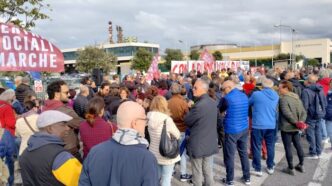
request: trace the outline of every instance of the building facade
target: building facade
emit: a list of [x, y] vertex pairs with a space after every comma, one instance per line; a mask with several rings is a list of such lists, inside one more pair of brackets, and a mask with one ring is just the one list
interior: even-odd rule
[[[138, 50], [139, 48], [143, 48], [151, 52], [155, 55], [159, 52], [159, 44], [157, 44], [132, 42], [130, 43], [124, 43], [106, 44], [100, 45], [100, 47], [105, 49], [106, 51], [111, 53], [117, 56], [118, 63], [117, 66], [117, 73], [122, 74], [128, 74], [130, 71], [131, 61]], [[75, 65], [77, 56], [77, 51], [80, 49], [84, 49], [82, 48], [73, 48], [69, 49], [63, 49], [61, 50], [64, 56], [65, 70], [67, 72], [69, 72], [75, 69]]]
[[222, 53], [224, 60], [247, 60], [264, 59], [271, 58], [271, 63], [273, 63], [273, 58], [279, 54], [283, 53], [288, 54], [302, 55], [306, 58], [312, 58], [316, 59], [323, 65], [327, 64], [332, 63], [332, 43], [331, 39], [327, 38], [320, 38], [318, 39], [299, 40], [287, 41], [283, 41], [279, 44], [274, 45], [256, 46], [239, 46], [235, 44], [213, 44], [193, 46], [192, 45], [191, 50], [197, 50], [202, 51], [206, 49], [211, 53], [218, 51]]

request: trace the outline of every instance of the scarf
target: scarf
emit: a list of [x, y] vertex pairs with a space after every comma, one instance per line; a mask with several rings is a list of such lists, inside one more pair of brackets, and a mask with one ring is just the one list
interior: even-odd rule
[[146, 145], [147, 148], [149, 145], [148, 141], [144, 138], [140, 136], [140, 135], [136, 130], [128, 128], [123, 129], [119, 128], [114, 134], [112, 138], [119, 143], [123, 145], [133, 145], [142, 144]]

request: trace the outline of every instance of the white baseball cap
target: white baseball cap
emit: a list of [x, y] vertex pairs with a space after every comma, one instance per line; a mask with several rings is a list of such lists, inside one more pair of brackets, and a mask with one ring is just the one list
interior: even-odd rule
[[63, 122], [67, 122], [73, 119], [72, 117], [59, 111], [54, 110], [50, 110], [48, 111], [42, 112], [37, 119], [37, 127], [39, 128], [43, 128], [56, 123]]

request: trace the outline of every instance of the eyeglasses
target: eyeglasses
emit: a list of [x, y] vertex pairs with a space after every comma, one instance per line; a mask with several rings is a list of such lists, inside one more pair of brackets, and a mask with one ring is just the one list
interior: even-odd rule
[[149, 120], [148, 118], [136, 118], [135, 121], [140, 120], [145, 121], [145, 124], [146, 126]]

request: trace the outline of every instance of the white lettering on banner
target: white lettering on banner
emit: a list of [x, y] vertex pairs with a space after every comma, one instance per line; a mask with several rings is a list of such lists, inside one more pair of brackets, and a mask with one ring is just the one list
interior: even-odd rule
[[28, 38], [26, 37], [22, 38], [24, 39], [24, 50], [27, 51], [28, 51]]
[[57, 67], [56, 62], [56, 55], [55, 54], [51, 54], [50, 57], [50, 67], [55, 68]]
[[34, 51], [32, 50], [39, 51], [39, 48], [36, 38], [32, 38], [31, 41], [31, 50]]
[[[47, 40], [42, 38], [40, 35], [29, 32], [12, 24], [0, 23], [0, 71], [39, 71], [60, 72], [64, 72], [64, 59], [63, 55], [59, 49]], [[186, 68], [184, 66], [180, 68]]]
[[32, 61], [33, 59], [31, 58], [36, 58], [36, 54], [32, 53], [30, 54], [29, 55], [29, 61], [28, 62], [30, 67], [36, 67], [37, 63], [36, 65], [36, 62]]
[[12, 27], [12, 33], [15, 34], [20, 34], [20, 32], [19, 28], [15, 27]]
[[53, 50], [53, 46], [49, 41], [48, 43], [51, 51], [52, 53], [54, 49]]
[[[0, 51], [0, 66], [5, 67], [33, 67], [48, 68], [48, 67], [52, 68], [56, 68], [58, 67], [56, 62], [57, 58], [57, 54], [49, 54], [51, 55], [44, 54], [40, 54], [38, 55], [34, 53], [27, 54], [23, 53], [18, 53], [16, 54], [12, 52], [8, 53], [8, 56], [5, 56], [3, 52], [2, 54]], [[14, 56], [18, 54], [18, 57]]]
[[14, 36], [13, 39], [13, 45], [15, 50], [20, 51], [22, 48], [22, 46], [17, 44], [19, 43], [18, 42], [22, 41], [20, 40], [22, 39], [18, 36]]
[[11, 50], [11, 46], [10, 37], [8, 36], [3, 36], [2, 41], [3, 49], [6, 50]]
[[9, 34], [8, 26], [3, 24], [1, 26], [1, 32], [4, 34]]
[[26, 67], [26, 55], [23, 53], [19, 53], [19, 66], [24, 67]]
[[7, 65], [8, 66], [16, 67], [16, 62], [14, 53], [9, 53]]
[[39, 41], [41, 42], [41, 51], [47, 52], [48, 51], [45, 47], [44, 41], [43, 40]]
[[47, 67], [47, 55], [45, 54], [41, 54], [43, 55], [39, 55], [39, 67]]

